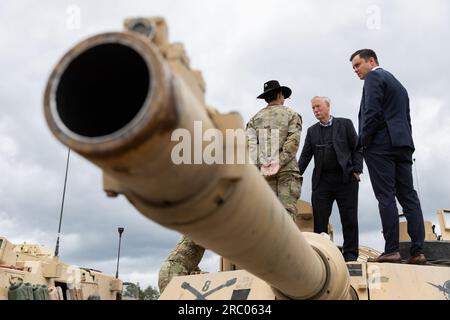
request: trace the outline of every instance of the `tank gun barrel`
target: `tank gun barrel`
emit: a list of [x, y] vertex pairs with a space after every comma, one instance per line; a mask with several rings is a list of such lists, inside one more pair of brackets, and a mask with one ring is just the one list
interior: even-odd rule
[[[44, 101], [45, 116], [50, 129], [61, 142], [102, 169], [104, 174], [104, 187], [108, 195], [123, 194], [145, 216], [164, 226], [185, 234], [201, 245], [212, 250], [266, 281], [285, 296], [296, 299], [345, 299], [349, 297], [349, 281], [347, 269], [338, 249], [328, 240], [318, 235], [301, 233], [253, 164], [205, 164], [195, 158], [198, 147], [202, 155], [207, 143], [196, 144], [196, 138], [211, 129], [218, 129], [225, 134], [226, 129], [243, 129], [242, 119], [237, 113], [221, 114], [204, 104], [204, 84], [199, 72], [191, 70], [182, 45], [167, 43], [167, 26], [161, 18], [126, 20], [127, 31], [100, 34], [84, 40], [70, 50], [57, 64], [48, 80]], [[177, 130], [194, 138], [194, 145], [183, 151], [194, 154], [193, 164], [176, 164], [173, 160], [173, 153], [180, 140], [173, 139], [173, 133]], [[238, 141], [232, 148], [237, 152], [246, 145]], [[230, 144], [225, 142], [224, 154]], [[201, 124], [201, 133], [196, 125]]]

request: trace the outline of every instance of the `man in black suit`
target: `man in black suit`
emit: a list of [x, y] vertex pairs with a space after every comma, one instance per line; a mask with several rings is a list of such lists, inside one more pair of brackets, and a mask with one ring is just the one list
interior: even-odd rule
[[350, 59], [355, 72], [361, 80], [365, 80], [359, 114], [359, 133], [358, 146], [363, 147], [363, 153], [368, 169], [373, 189], [379, 204], [379, 208], [385, 241], [385, 250], [379, 257], [369, 260], [375, 262], [401, 262], [399, 251], [399, 217], [395, 196], [403, 208], [407, 221], [408, 233], [411, 239], [410, 257], [407, 263], [418, 264], [426, 264], [426, 259], [422, 252], [425, 232], [421, 207], [417, 194], [413, 187], [412, 168], [412, 155], [415, 149], [413, 141], [408, 93], [399, 81], [390, 73], [379, 67], [377, 56], [372, 49], [363, 49], [355, 52]]
[[304, 173], [313, 156], [315, 165], [312, 177], [312, 201], [314, 224], [314, 233], [328, 232], [328, 224], [332, 209], [333, 201], [337, 201], [342, 224], [344, 241], [343, 248], [343, 253], [345, 261], [355, 261], [358, 257], [358, 221], [357, 217], [358, 203], [359, 175], [362, 171], [363, 165], [362, 153], [356, 150], [357, 135], [351, 120], [343, 118], [335, 118], [330, 115], [330, 99], [326, 97], [315, 97], [311, 100], [313, 113], [319, 122], [309, 128], [307, 134], [299, 162], [300, 175]]

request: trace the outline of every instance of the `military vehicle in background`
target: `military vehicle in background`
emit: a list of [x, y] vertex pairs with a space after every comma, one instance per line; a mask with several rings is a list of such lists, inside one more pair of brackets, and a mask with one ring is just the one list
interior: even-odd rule
[[[125, 20], [125, 31], [99, 34], [81, 42], [68, 51], [57, 64], [49, 78], [45, 92], [44, 109], [46, 120], [51, 131], [61, 142], [103, 170], [105, 190], [108, 196], [124, 195], [142, 214], [163, 226], [178, 231], [223, 257], [222, 272], [174, 277], [159, 299], [448, 299], [450, 274], [447, 256], [423, 265], [368, 263], [366, 257], [375, 254], [374, 250], [363, 248], [359, 261], [346, 263], [339, 249], [328, 237], [301, 230], [294, 223], [254, 165], [239, 162], [238, 157], [246, 150], [245, 141], [239, 133], [244, 130], [243, 120], [238, 113], [222, 114], [204, 102], [205, 84], [199, 71], [192, 70], [183, 46], [178, 43], [169, 43], [167, 26], [163, 18], [138, 18]], [[209, 154], [214, 157], [230, 156], [234, 163], [225, 165], [218, 161], [208, 163], [201, 157]], [[439, 243], [449, 248], [447, 222]], [[309, 213], [302, 209], [299, 224], [312, 222]], [[230, 84], [226, 90], [237, 91], [241, 89]], [[193, 137], [193, 143], [181, 137]], [[219, 140], [225, 136], [227, 140], [222, 145]], [[183, 158], [180, 163], [173, 158]], [[180, 148], [184, 142], [187, 148]]]
[[114, 300], [119, 299], [122, 291], [122, 280], [113, 277], [93, 269], [76, 267], [64, 263], [49, 250], [41, 246], [33, 244], [13, 244], [4, 237], [0, 237], [0, 300], [94, 300], [98, 299], [105, 300]]

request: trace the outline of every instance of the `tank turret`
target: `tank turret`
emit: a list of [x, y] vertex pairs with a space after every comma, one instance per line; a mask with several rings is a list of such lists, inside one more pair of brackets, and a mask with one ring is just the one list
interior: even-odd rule
[[[104, 189], [108, 196], [124, 195], [142, 214], [163, 226], [185, 234], [199, 244], [212, 250], [243, 270], [174, 278], [160, 297], [168, 299], [369, 299], [369, 289], [378, 290], [372, 297], [381, 298], [393, 297], [383, 293], [398, 285], [394, 280], [385, 281], [385, 273], [401, 275], [399, 268], [413, 268], [403, 274], [410, 276], [426, 266], [383, 265], [360, 262], [346, 264], [337, 246], [326, 237], [308, 232], [301, 232], [289, 216], [246, 153], [245, 134], [242, 118], [236, 113], [222, 114], [206, 104], [204, 99], [205, 85], [200, 72], [192, 69], [182, 44], [168, 42], [166, 23], [162, 18], [126, 19], [124, 31], [96, 35], [81, 42], [68, 51], [57, 64], [49, 78], [45, 92], [44, 105], [45, 117], [51, 131], [61, 142], [100, 168], [104, 175]], [[437, 284], [450, 277], [450, 269], [441, 277], [423, 277], [423, 284], [416, 289], [424, 291], [427, 279]]]
[[36, 244], [13, 244], [5, 238], [0, 236], [0, 300], [84, 300], [91, 299], [114, 300], [119, 299], [122, 289], [122, 280], [105, 274], [97, 270], [86, 268], [82, 268], [64, 263], [48, 249]]

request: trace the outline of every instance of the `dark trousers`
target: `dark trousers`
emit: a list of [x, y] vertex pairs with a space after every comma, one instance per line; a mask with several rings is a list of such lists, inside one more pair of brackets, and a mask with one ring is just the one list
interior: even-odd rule
[[389, 144], [372, 145], [364, 150], [364, 156], [369, 172], [371, 182], [374, 192], [379, 204], [379, 210], [382, 222], [383, 232], [385, 243], [385, 253], [390, 253], [399, 251], [399, 213], [396, 204], [395, 196], [403, 208], [403, 212], [407, 220], [407, 225], [408, 233], [411, 239], [411, 246], [410, 253], [412, 257], [422, 252], [425, 232], [422, 212], [419, 199], [413, 186], [412, 169], [412, 156], [413, 150], [408, 147], [393, 147]]
[[358, 193], [359, 185], [355, 178], [351, 177], [349, 182], [343, 183], [342, 173], [337, 174], [331, 173], [322, 173], [320, 180], [317, 186], [312, 192], [312, 202], [314, 222], [314, 232], [319, 233], [323, 232], [327, 233], [329, 220], [332, 210], [333, 202], [336, 200], [338, 206], [342, 225], [344, 242], [343, 245], [343, 253], [345, 260], [355, 260], [358, 256], [358, 220], [357, 216], [358, 206]]

